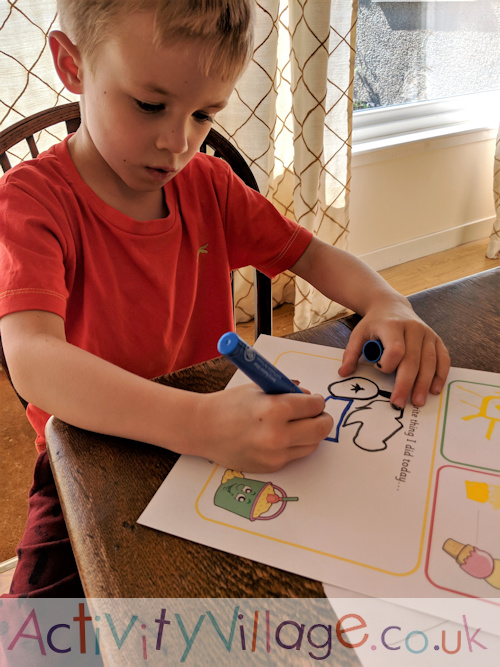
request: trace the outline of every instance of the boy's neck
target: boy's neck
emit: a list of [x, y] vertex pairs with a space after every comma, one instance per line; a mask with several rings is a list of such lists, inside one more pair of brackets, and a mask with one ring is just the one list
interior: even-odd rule
[[165, 199], [164, 189], [160, 188], [150, 192], [140, 192], [129, 189], [123, 182], [116, 178], [109, 178], [113, 172], [104, 161], [89, 163], [86, 159], [87, 152], [84, 148], [85, 139], [82, 127], [68, 140], [68, 149], [73, 162], [82, 179], [102, 201], [124, 214], [138, 221], [145, 221], [163, 218], [168, 216], [169, 212]]

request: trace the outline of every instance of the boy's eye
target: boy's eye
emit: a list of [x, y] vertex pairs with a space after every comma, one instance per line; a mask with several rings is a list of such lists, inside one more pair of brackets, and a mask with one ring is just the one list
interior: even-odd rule
[[134, 100], [136, 104], [142, 112], [149, 113], [157, 113], [164, 110], [165, 106], [164, 104], [153, 104], [141, 101], [136, 99]]
[[213, 121], [213, 116], [203, 112], [199, 111], [193, 113], [193, 116], [198, 122], [203, 123], [208, 122], [212, 123]]

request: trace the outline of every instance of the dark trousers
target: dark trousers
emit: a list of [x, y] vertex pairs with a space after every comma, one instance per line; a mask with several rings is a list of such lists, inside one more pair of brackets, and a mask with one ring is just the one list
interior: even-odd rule
[[46, 450], [38, 456], [34, 472], [34, 481], [29, 493], [29, 507], [27, 525], [23, 536], [17, 550], [19, 560], [14, 575], [9, 594], [2, 597], [40, 597], [61, 598], [76, 597], [83, 598], [84, 594], [75, 562]]

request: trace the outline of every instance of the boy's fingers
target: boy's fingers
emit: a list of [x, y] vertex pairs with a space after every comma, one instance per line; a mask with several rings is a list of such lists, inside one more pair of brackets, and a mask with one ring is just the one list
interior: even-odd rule
[[[384, 373], [397, 373], [390, 403], [400, 408], [404, 408], [411, 394], [412, 402], [417, 406], [424, 405], [429, 392], [439, 394], [443, 389], [450, 366], [449, 354], [441, 339], [433, 332], [427, 328], [423, 330], [418, 322], [410, 323], [403, 329], [393, 327], [380, 333], [384, 344], [384, 351], [381, 358], [376, 365]], [[344, 353], [339, 375], [346, 376], [354, 372], [361, 354], [364, 341], [363, 330], [355, 328]]]
[[323, 412], [325, 405], [325, 399], [319, 394], [310, 394], [309, 392], [304, 394], [283, 394], [279, 395], [281, 400], [285, 401], [289, 406], [292, 416], [291, 421], [314, 418], [321, 414]]
[[419, 371], [412, 392], [412, 401], [413, 405], [420, 407], [424, 405], [433, 380], [435, 376], [437, 364], [436, 341], [434, 335], [427, 335], [424, 339], [422, 346], [422, 353]]
[[298, 386], [304, 394], [309, 395], [311, 395], [311, 391], [301, 385], [299, 380], [292, 379], [292, 382]]
[[[377, 363], [377, 367], [385, 373], [391, 373], [395, 371], [403, 359], [405, 355], [406, 346], [404, 333], [398, 329], [391, 328], [383, 332], [383, 338], [384, 350], [381, 359]], [[338, 373], [342, 376], [348, 375], [353, 372], [363, 351], [363, 346], [367, 339], [366, 335], [360, 330], [358, 336], [355, 328], [343, 355], [343, 361]]]
[[327, 437], [333, 428], [333, 418], [327, 413], [323, 413], [313, 418], [298, 420], [290, 423], [289, 428], [290, 439], [289, 444], [289, 448], [295, 449], [303, 447], [316, 447], [319, 443]]
[[442, 340], [438, 337], [436, 345], [436, 355], [437, 359], [435, 376], [432, 382], [430, 390], [432, 394], [439, 394], [443, 390], [450, 367], [451, 363], [450, 356], [448, 351]]
[[339, 375], [343, 377], [352, 373], [356, 369], [360, 355], [362, 354], [363, 342], [363, 335], [358, 335], [356, 327], [352, 332], [343, 354], [342, 363], [338, 371]]
[[424, 340], [426, 337], [426, 330], [422, 328], [419, 322], [409, 322], [405, 328], [395, 327], [391, 327], [384, 335], [383, 341], [385, 346], [384, 351], [380, 360], [377, 365], [385, 373], [401, 372], [399, 370], [403, 365], [404, 376], [416, 378], [421, 364], [421, 356]]
[[279, 452], [278, 455], [272, 456], [267, 451], [264, 458], [255, 465], [255, 463], [244, 469], [249, 472], [270, 473], [275, 472], [280, 470], [289, 463], [294, 460], [306, 457], [313, 453], [318, 448], [320, 441], [310, 445], [304, 444], [289, 447]]
[[376, 365], [383, 372], [389, 374], [396, 371], [405, 357], [406, 346], [404, 337], [398, 337], [388, 341], [387, 338], [382, 356]]
[[306, 457], [313, 453], [319, 447], [319, 442], [311, 445], [303, 445], [295, 446], [289, 449], [287, 453], [289, 454], [289, 461], [290, 461]]
[[281, 469], [290, 461], [308, 456], [316, 450], [320, 442], [328, 436], [333, 427], [333, 419], [328, 413], [322, 413], [317, 416], [290, 421], [280, 429], [280, 433], [283, 438], [281, 444], [277, 447], [266, 448], [259, 462], [258, 472], [273, 472]]
[[[395, 384], [391, 397], [391, 403], [399, 408], [403, 408], [406, 404], [411, 393], [420, 370], [423, 346], [423, 337], [413, 335], [411, 332], [407, 332], [405, 351], [401, 361], [397, 367]], [[383, 369], [386, 373], [395, 370], [392, 366], [385, 367], [385, 358]]]
[[418, 364], [418, 369], [412, 355], [407, 354], [397, 371], [395, 386], [390, 400], [394, 405], [403, 408], [411, 392], [411, 400], [414, 405], [420, 407], [424, 405], [429, 391], [435, 394], [440, 393], [444, 385], [450, 366], [449, 354], [441, 339], [432, 332], [428, 332], [422, 341], [420, 355], [417, 353], [416, 357]]

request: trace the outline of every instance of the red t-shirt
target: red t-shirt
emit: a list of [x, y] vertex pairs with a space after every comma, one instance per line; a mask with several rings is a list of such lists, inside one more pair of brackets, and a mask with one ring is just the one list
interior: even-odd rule
[[[264, 197], [244, 185], [224, 161], [199, 153], [164, 189], [169, 215], [159, 220], [137, 221], [106, 204], [83, 182], [70, 157], [66, 139], [39, 156], [12, 169], [0, 180], [0, 317], [16, 311], [41, 310], [55, 313], [64, 318], [67, 341], [142, 377], [152, 378], [216, 356], [219, 335], [233, 328], [230, 271], [251, 264], [271, 277], [289, 268], [301, 255], [311, 241], [311, 233], [281, 215]], [[37, 433], [37, 446], [44, 449], [44, 427], [49, 415], [31, 405], [27, 414]]]

